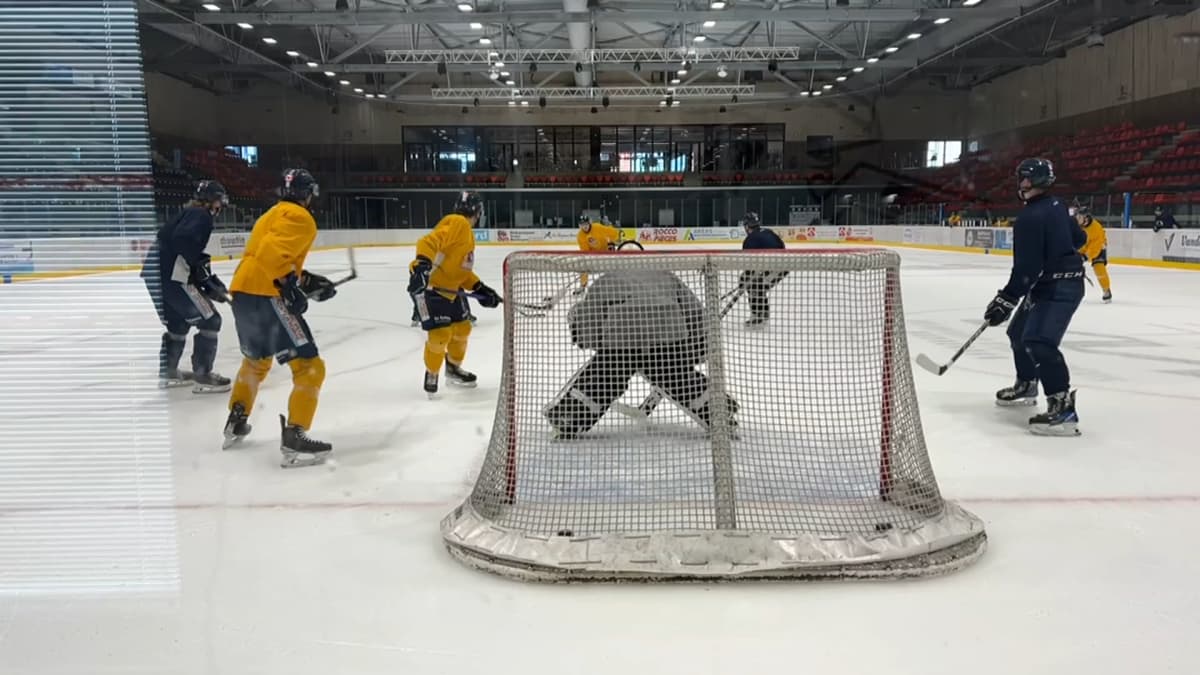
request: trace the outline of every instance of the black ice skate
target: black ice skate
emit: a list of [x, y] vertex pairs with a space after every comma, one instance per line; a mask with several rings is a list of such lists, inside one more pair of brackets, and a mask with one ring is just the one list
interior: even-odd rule
[[228, 450], [241, 442], [251, 432], [252, 428], [248, 421], [248, 417], [245, 412], [244, 406], [240, 403], [235, 403], [230, 412], [224, 430], [224, 441], [222, 447], [223, 450]]
[[1078, 416], [1075, 410], [1075, 391], [1058, 393], [1048, 397], [1048, 408], [1046, 412], [1034, 416], [1029, 419], [1029, 427], [1031, 432], [1038, 435], [1053, 436], [1076, 436], [1081, 434], [1078, 428]]
[[310, 466], [322, 464], [333, 449], [331, 444], [309, 438], [306, 434], [304, 429], [296, 425], [288, 425], [284, 416], [280, 414], [280, 422], [282, 435], [280, 448], [283, 455], [280, 467], [287, 468], [293, 468]]
[[192, 372], [178, 369], [172, 369], [165, 371], [159, 373], [158, 388], [165, 389], [177, 388], [192, 385], [194, 376]]
[[194, 388], [193, 386], [193, 393], [199, 394], [228, 392], [231, 388], [231, 380], [219, 374], [212, 372], [204, 373], [198, 372], [193, 375]]
[[745, 327], [752, 329], [757, 329], [765, 327], [768, 321], [768, 318], [763, 316], [757, 316], [745, 321]]
[[1004, 407], [1032, 406], [1037, 404], [1038, 396], [1038, 384], [1037, 380], [1027, 381], [1017, 380], [1013, 386], [1002, 389], [996, 392], [996, 405]]
[[1107, 304], [1112, 302], [1112, 294], [1110, 290], [1103, 291], [1102, 301]]
[[430, 399], [434, 399], [438, 392], [438, 383], [439, 377], [437, 373], [433, 373], [426, 371], [424, 378], [424, 389]]
[[477, 379], [476, 375], [447, 360], [445, 364], [445, 370], [450, 383], [466, 388], [473, 388], [477, 386]]

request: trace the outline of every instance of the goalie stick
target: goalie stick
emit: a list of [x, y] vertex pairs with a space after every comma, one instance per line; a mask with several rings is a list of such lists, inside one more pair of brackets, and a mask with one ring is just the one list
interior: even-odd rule
[[942, 365], [936, 364], [930, 357], [923, 353], [919, 354], [916, 359], [916, 363], [923, 369], [940, 376], [944, 374], [968, 349], [990, 325], [985, 321], [980, 326], [955, 353], [948, 362]]

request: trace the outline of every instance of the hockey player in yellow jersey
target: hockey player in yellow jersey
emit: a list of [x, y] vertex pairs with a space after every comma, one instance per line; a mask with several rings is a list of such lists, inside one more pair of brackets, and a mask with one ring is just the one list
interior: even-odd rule
[[[580, 250], [586, 252], [610, 251], [616, 249], [620, 242], [621, 234], [617, 228], [598, 222], [593, 222], [587, 214], [581, 214], [578, 219], [579, 229], [577, 240]], [[576, 295], [581, 294], [586, 289], [589, 279], [586, 273], [580, 276], [580, 287], [574, 291]]]
[[495, 308], [502, 302], [499, 294], [480, 280], [473, 270], [475, 245], [473, 229], [482, 214], [483, 202], [477, 193], [468, 191], [460, 194], [451, 214], [444, 217], [430, 233], [419, 240], [416, 247], [416, 259], [411, 263], [408, 291], [415, 301], [422, 328], [427, 334], [424, 356], [425, 368], [424, 389], [431, 398], [437, 393], [440, 373], [444, 361], [447, 377], [453, 383], [467, 387], [477, 386], [477, 376], [462, 368], [472, 327], [467, 299], [468, 292], [484, 307]]
[[1106, 303], [1110, 303], [1112, 298], [1110, 279], [1107, 270], [1107, 240], [1105, 231], [1102, 223], [1091, 216], [1089, 208], [1083, 205], [1077, 205], [1073, 210], [1076, 221], [1087, 236], [1087, 242], [1080, 250], [1086, 260], [1091, 262], [1097, 280], [1103, 292], [1102, 300]]
[[284, 173], [280, 192], [281, 200], [257, 220], [248, 239], [243, 257], [230, 284], [232, 307], [243, 361], [233, 385], [225, 430], [226, 448], [231, 447], [250, 433], [249, 419], [260, 386], [272, 366], [272, 359], [289, 366], [294, 380], [286, 418], [281, 415], [283, 467], [319, 465], [332, 450], [331, 444], [311, 439], [305, 433], [312, 425], [326, 368], [304, 317], [310, 297], [319, 302], [332, 298], [337, 291], [327, 278], [304, 270], [305, 261], [317, 234], [317, 225], [309, 209], [320, 188], [309, 171], [294, 168]]

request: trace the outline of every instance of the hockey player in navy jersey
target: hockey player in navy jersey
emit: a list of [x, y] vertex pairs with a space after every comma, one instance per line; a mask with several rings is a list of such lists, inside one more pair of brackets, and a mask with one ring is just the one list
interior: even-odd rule
[[[751, 318], [746, 322], [746, 326], [752, 328], [763, 326], [768, 321], [770, 311], [767, 293], [787, 276], [787, 272], [752, 271], [743, 271], [739, 279], [739, 285], [748, 296], [751, 314]], [[785, 245], [781, 238], [774, 231], [762, 227], [761, 219], [756, 212], [747, 212], [743, 218], [742, 223], [746, 233], [742, 248], [746, 250], [784, 249]]]
[[[162, 339], [159, 362], [159, 387], [168, 388], [192, 384], [194, 393], [224, 392], [230, 389], [230, 379], [213, 371], [222, 319], [212, 302], [228, 302], [229, 293], [223, 282], [211, 272], [210, 257], [205, 251], [214, 225], [214, 218], [228, 202], [225, 188], [218, 181], [206, 180], [199, 183], [193, 198], [180, 213], [160, 228], [145, 258], [141, 274], [165, 330]], [[192, 327], [196, 328], [192, 358], [193, 373], [178, 368], [183, 353], [187, 334]]]
[[1030, 431], [1042, 435], [1078, 435], [1075, 393], [1070, 387], [1069, 371], [1059, 347], [1070, 322], [1084, 295], [1083, 259], [1077, 250], [1086, 243], [1086, 235], [1070, 215], [1066, 204], [1045, 192], [1055, 181], [1053, 166], [1046, 159], [1025, 159], [1018, 167], [1019, 195], [1025, 203], [1013, 226], [1013, 268], [1008, 282], [988, 305], [984, 316], [990, 325], [997, 326], [1012, 317], [1007, 333], [1010, 339], [1016, 370], [1016, 384], [996, 392], [997, 404], [1003, 406], [1036, 405], [1039, 379], [1048, 401], [1048, 410], [1029, 419]]

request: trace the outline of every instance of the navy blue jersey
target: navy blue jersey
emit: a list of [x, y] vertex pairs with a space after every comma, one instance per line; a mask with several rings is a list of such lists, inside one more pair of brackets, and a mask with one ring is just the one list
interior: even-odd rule
[[781, 238], [772, 230], [765, 228], [758, 228], [750, 232], [746, 237], [743, 243], [743, 249], [784, 249], [785, 245]]
[[177, 281], [186, 281], [191, 270], [206, 263], [210, 257], [205, 253], [214, 226], [213, 216], [207, 207], [187, 207], [187, 208], [160, 228], [143, 265], [142, 277], [149, 278], [156, 275], [162, 278], [172, 278]]
[[1002, 292], [1010, 297], [1021, 298], [1039, 284], [1053, 283], [1062, 278], [1081, 279], [1083, 272], [1083, 258], [1078, 251], [1086, 242], [1086, 234], [1069, 213], [1066, 205], [1057, 198], [1043, 194], [1030, 199], [1018, 215], [1012, 227], [1013, 249], [1013, 266], [1010, 278]]

